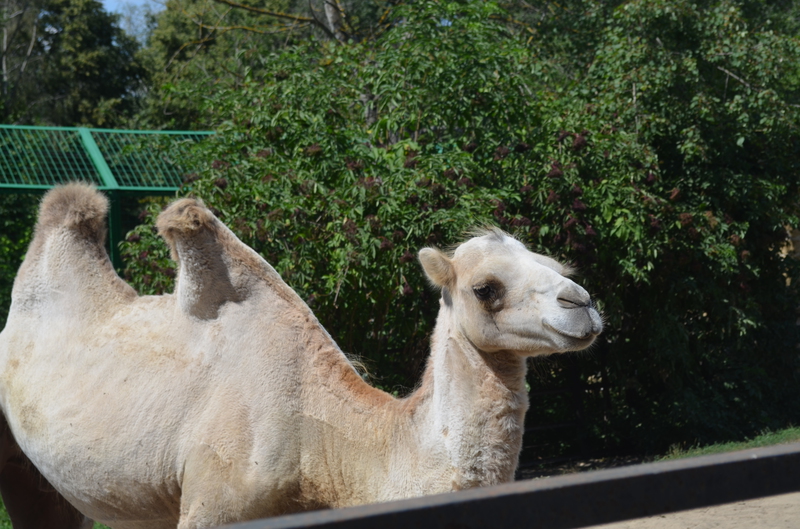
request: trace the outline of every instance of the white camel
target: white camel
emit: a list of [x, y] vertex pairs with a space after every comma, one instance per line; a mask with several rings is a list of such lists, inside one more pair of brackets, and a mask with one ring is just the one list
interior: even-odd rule
[[[306, 510], [357, 505], [507, 482], [513, 478], [520, 450], [528, 400], [525, 388], [526, 357], [584, 349], [600, 334], [603, 324], [586, 291], [565, 276], [565, 268], [552, 259], [528, 251], [519, 241], [495, 229], [461, 244], [451, 256], [427, 247], [418, 254], [428, 279], [443, 292], [428, 363], [418, 390], [400, 400], [366, 384], [307, 306], [268, 263], [243, 243], [197, 200], [179, 199], [161, 214], [157, 224], [179, 266], [174, 295], [139, 296], [114, 271], [104, 249], [106, 199], [89, 186], [74, 184], [52, 190], [43, 200], [33, 241], [15, 281], [9, 319], [0, 337], [0, 405], [10, 431], [0, 430], [2, 476], [10, 486], [29, 483], [38, 472], [55, 488], [37, 510], [63, 521], [48, 527], [74, 528], [86, 522], [77, 512], [117, 529], [197, 528]], [[26, 485], [7, 497], [10, 510], [24, 511], [37, 493]], [[15, 527], [34, 526], [22, 515]]]

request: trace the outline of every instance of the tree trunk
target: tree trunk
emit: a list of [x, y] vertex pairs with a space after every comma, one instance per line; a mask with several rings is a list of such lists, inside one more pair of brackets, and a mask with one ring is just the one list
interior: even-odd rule
[[340, 42], [346, 42], [346, 35], [343, 30], [344, 23], [343, 18], [343, 11], [338, 1], [339, 0], [325, 0], [324, 3], [325, 12], [329, 26], [336, 39]]

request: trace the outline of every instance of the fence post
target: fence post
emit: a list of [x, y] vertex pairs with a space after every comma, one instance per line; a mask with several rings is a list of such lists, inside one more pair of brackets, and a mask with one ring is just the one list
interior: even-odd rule
[[110, 205], [109, 218], [109, 255], [115, 269], [121, 270], [123, 265], [119, 250], [119, 244], [122, 238], [121, 217], [121, 208], [119, 190], [119, 186], [113, 174], [92, 135], [90, 129], [79, 127], [78, 132], [85, 148], [92, 162], [97, 169], [98, 173], [104, 184], [104, 190], [108, 194]]

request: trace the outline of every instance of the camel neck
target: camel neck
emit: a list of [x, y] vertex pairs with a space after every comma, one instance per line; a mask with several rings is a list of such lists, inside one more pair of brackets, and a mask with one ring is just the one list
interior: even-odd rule
[[431, 355], [422, 388], [430, 392], [427, 399], [428, 415], [433, 426], [434, 440], [443, 444], [456, 474], [453, 480], [456, 488], [467, 488], [511, 481], [516, 470], [524, 426], [524, 416], [528, 406], [528, 399], [524, 381], [526, 370], [525, 358], [503, 351], [489, 353], [479, 350], [460, 331], [450, 308], [442, 303], [432, 341]]

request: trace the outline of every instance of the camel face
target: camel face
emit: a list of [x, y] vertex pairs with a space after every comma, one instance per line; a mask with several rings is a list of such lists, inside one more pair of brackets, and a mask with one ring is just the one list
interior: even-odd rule
[[498, 230], [470, 240], [458, 247], [451, 258], [433, 249], [424, 249], [420, 254], [421, 263], [432, 282], [443, 289], [442, 303], [452, 307], [452, 314], [461, 333], [479, 349], [485, 352], [511, 351], [524, 356], [530, 356], [583, 349], [591, 345], [603, 326], [601, 318], [593, 306], [590, 296], [584, 289], [565, 276], [568, 269], [552, 259], [529, 251], [522, 243]]

